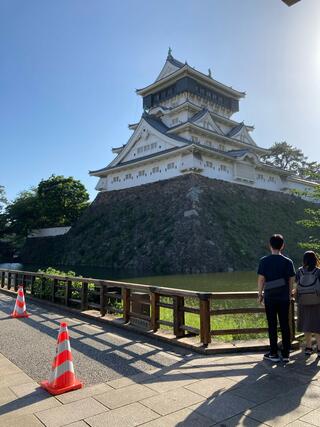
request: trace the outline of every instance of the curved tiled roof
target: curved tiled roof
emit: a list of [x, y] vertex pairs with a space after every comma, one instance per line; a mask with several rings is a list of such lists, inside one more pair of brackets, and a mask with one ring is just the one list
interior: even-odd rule
[[233, 128], [228, 132], [226, 136], [231, 137], [235, 135], [244, 127], [245, 127], [244, 122], [241, 122], [241, 123]]
[[170, 54], [169, 56], [168, 54], [167, 60], [173, 65], [179, 68], [181, 68], [185, 65], [187, 65], [177, 60]]

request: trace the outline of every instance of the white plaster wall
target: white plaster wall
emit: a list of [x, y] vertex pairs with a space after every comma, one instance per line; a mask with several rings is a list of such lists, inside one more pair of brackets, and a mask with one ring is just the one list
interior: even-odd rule
[[[110, 191], [115, 190], [132, 187], [161, 180], [175, 177], [181, 174], [179, 169], [180, 161], [180, 156], [177, 156], [159, 161], [151, 162], [146, 165], [140, 165], [139, 167], [129, 168], [120, 172], [119, 171], [109, 175], [104, 181], [101, 185], [104, 191], [106, 190]], [[174, 163], [174, 167], [172, 169], [168, 169], [168, 163]], [[159, 172], [154, 172], [151, 170], [155, 167], [159, 167]], [[126, 175], [131, 172], [132, 178], [126, 179]], [[139, 171], [141, 171], [144, 170], [144, 175], [139, 177]], [[118, 181], [114, 181], [114, 177], [118, 177]]]
[[72, 228], [69, 226], [67, 227], [57, 227], [45, 228], [33, 230], [31, 232], [28, 236], [30, 238], [52, 237], [65, 234]]
[[[126, 161], [130, 161], [136, 159], [152, 154], [163, 151], [167, 149], [173, 148], [174, 145], [169, 144], [158, 137], [149, 133], [149, 137], [145, 139], [145, 138], [141, 139], [136, 143], [131, 151], [123, 158], [122, 162]], [[139, 147], [141, 147], [143, 151], [139, 152]], [[157, 144], [153, 147], [152, 146], [153, 144]]]

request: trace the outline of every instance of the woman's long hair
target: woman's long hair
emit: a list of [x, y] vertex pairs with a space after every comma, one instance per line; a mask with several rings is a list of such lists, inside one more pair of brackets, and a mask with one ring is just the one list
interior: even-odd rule
[[320, 263], [319, 259], [315, 253], [314, 251], [307, 251], [304, 253], [303, 260], [303, 265], [308, 271], [312, 271], [313, 270], [317, 267], [320, 267]]

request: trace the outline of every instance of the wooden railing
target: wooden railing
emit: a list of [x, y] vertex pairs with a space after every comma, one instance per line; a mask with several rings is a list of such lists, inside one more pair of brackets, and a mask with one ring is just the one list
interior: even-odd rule
[[[177, 339], [190, 335], [196, 335], [200, 337], [200, 342], [206, 347], [211, 341], [211, 337], [225, 335], [254, 335], [267, 332], [267, 327], [257, 327], [230, 329], [216, 329], [212, 326], [215, 316], [236, 316], [246, 314], [252, 315], [264, 313], [264, 308], [257, 304], [257, 292], [211, 292], [207, 293], [109, 280], [103, 280], [88, 278], [50, 275], [45, 273], [0, 269], [0, 287], [17, 291], [18, 285], [23, 284], [26, 295], [30, 295], [84, 311], [93, 309], [100, 311], [101, 316], [111, 313], [123, 319], [123, 323], [142, 324], [144, 328], [155, 333], [163, 326], [170, 329]], [[253, 300], [253, 307], [243, 307], [213, 308], [219, 302], [227, 302], [231, 300], [245, 300]], [[291, 336], [293, 340], [295, 336], [294, 302], [292, 302], [290, 313]], [[189, 313], [197, 317], [191, 326], [186, 319]], [[161, 318], [161, 308], [171, 312], [167, 319]]]

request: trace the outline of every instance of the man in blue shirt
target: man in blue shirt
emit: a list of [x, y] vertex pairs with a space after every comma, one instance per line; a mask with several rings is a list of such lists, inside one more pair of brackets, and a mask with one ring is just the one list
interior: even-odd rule
[[258, 289], [259, 295], [258, 299], [261, 304], [264, 299], [265, 308], [267, 319], [270, 344], [270, 352], [263, 357], [274, 362], [279, 362], [280, 358], [278, 352], [277, 319], [278, 317], [282, 336], [282, 361], [289, 362], [290, 340], [289, 313], [291, 293], [295, 277], [295, 270], [292, 260], [281, 254], [284, 248], [284, 240], [282, 235], [278, 234], [274, 234], [270, 239], [270, 245], [271, 255], [263, 257], [260, 261], [258, 269]]

